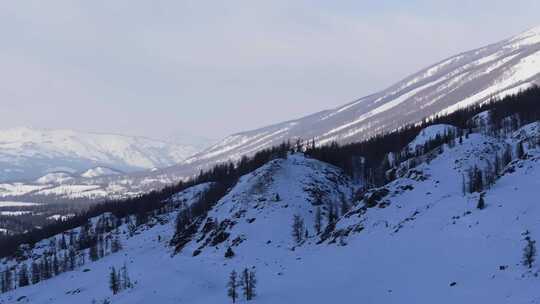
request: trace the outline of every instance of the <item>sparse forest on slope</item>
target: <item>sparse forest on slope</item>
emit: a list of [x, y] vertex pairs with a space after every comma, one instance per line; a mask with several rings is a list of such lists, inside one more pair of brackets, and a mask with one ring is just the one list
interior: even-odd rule
[[[312, 142], [286, 144], [260, 152], [237, 163], [221, 164], [173, 187], [128, 200], [103, 203], [84, 213], [58, 223], [0, 240], [1, 251], [6, 266], [2, 274], [2, 290], [6, 292], [0, 299], [6, 303], [69, 303], [74, 301], [128, 303], [156, 300], [162, 303], [221, 303], [233, 295], [261, 303], [281, 303], [349, 301], [396, 303], [451, 303], [477, 301], [527, 303], [536, 301], [538, 265], [535, 260], [536, 241], [540, 236], [535, 195], [540, 174], [540, 89], [533, 88], [516, 95], [425, 120], [422, 125], [413, 125], [355, 144], [318, 146]], [[230, 291], [233, 270], [243, 284], [245, 295]], [[60, 291], [49, 287], [53, 284], [62, 287]]]

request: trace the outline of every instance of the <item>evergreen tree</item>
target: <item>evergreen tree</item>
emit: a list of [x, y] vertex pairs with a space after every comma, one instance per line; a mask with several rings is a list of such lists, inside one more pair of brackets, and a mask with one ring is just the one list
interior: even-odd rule
[[519, 142], [516, 147], [516, 158], [521, 159], [523, 159], [525, 157], [525, 153], [524, 149], [523, 144], [522, 142]]
[[245, 299], [248, 301], [252, 300], [255, 297], [256, 293], [255, 294], [256, 286], [257, 282], [255, 274], [255, 271], [251, 271], [247, 268], [245, 268], [242, 273], [241, 276], [240, 281]]
[[90, 248], [89, 252], [89, 256], [92, 261], [96, 261], [100, 258], [98, 252], [98, 246], [97, 242], [94, 242]]
[[3, 272], [1, 273], [0, 274], [0, 292], [3, 293], [7, 292], [8, 290], [7, 291], [7, 286], [5, 276]]
[[109, 277], [109, 286], [114, 295], [116, 295], [120, 290], [120, 286], [119, 282], [118, 275], [114, 267], [112, 267]]
[[480, 196], [479, 200], [477, 204], [477, 209], [483, 210], [485, 207], [484, 194], [483, 192]]
[[74, 270], [77, 265], [76, 264], [76, 255], [77, 257], [75, 250], [71, 247], [68, 254], [68, 268], [70, 271]]
[[329, 204], [328, 206], [327, 223], [327, 227], [333, 227], [335, 224], [337, 220], [337, 213], [336, 208], [332, 205]]
[[231, 247], [228, 247], [228, 248], [225, 253], [224, 257], [226, 258], [230, 258], [234, 257], [235, 254]]
[[40, 277], [41, 272], [38, 264], [34, 261], [33, 261], [31, 265], [31, 270], [32, 274], [31, 281], [32, 284], [36, 284], [40, 282], [41, 278]]
[[229, 279], [229, 281], [227, 285], [228, 289], [227, 290], [227, 296], [231, 298], [233, 303], [236, 303], [236, 301], [238, 297], [237, 289], [238, 287], [237, 275], [236, 271], [233, 270], [230, 274]]
[[1, 292], [4, 293], [5, 293], [11, 290], [13, 286], [12, 278], [10, 269], [6, 267], [6, 268], [1, 274]]
[[256, 295], [256, 287], [257, 281], [256, 277], [255, 270], [253, 270], [249, 272], [249, 300], [253, 299]]
[[322, 216], [320, 207], [317, 207], [315, 215], [315, 222], [314, 227], [317, 234], [320, 234], [322, 229]]
[[121, 250], [122, 249], [122, 245], [118, 236], [115, 236], [115, 237], [112, 242], [111, 247], [112, 254], [113, 253], [115, 253]]
[[29, 277], [28, 268], [26, 263], [23, 263], [20, 270], [19, 269], [18, 278], [19, 283], [18, 283], [20, 287], [28, 286], [30, 283]]
[[305, 231], [305, 228], [303, 220], [299, 215], [294, 215], [293, 218], [292, 231], [292, 235], [294, 240], [297, 245], [301, 243], [303, 239]]
[[536, 258], [536, 248], [535, 241], [530, 238], [528, 235], [525, 239], [527, 242], [523, 252], [523, 265], [529, 268], [529, 269], [533, 267], [532, 266]]
[[59, 275], [61, 271], [60, 270], [60, 266], [57, 255], [55, 254], [53, 258], [52, 265], [52, 271], [54, 276]]
[[346, 214], [349, 210], [350, 207], [349, 206], [346, 200], [342, 200], [341, 207], [341, 213], [342, 215]]
[[128, 289], [132, 287], [131, 278], [130, 280], [128, 269], [126, 264], [124, 262], [124, 264], [121, 270], [121, 289], [123, 290]]

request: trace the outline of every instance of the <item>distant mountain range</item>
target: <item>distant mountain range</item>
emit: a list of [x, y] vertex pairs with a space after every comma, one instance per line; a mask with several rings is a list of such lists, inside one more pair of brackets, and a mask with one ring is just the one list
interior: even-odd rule
[[[98, 167], [103, 167], [126, 172], [132, 172], [165, 167], [177, 164], [199, 150], [193, 146], [176, 144], [140, 137], [109, 134], [87, 133], [70, 130], [45, 130], [23, 127], [4, 130], [0, 130], [0, 181], [27, 180], [34, 180], [47, 174], [60, 171], [74, 174], [83, 172]], [[96, 172], [88, 172], [86, 177], [96, 177]]]

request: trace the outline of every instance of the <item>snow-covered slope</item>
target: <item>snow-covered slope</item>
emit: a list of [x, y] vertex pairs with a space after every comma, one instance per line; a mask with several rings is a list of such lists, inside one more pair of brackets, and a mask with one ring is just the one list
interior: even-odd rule
[[[106, 299], [115, 304], [132, 303], [226, 303], [226, 284], [230, 270], [255, 269], [258, 277], [257, 297], [253, 303], [507, 303], [539, 303], [538, 289], [540, 264], [536, 263], [530, 269], [522, 264], [522, 254], [528, 238], [540, 240], [537, 195], [540, 178], [540, 150], [535, 145], [540, 137], [539, 123], [533, 123], [505, 136], [494, 137], [486, 134], [474, 133], [463, 137], [461, 142], [429, 152], [429, 161], [400, 173], [398, 178], [382, 188], [372, 189], [356, 201], [352, 201], [352, 191], [357, 188], [338, 168], [297, 154], [284, 159], [275, 160], [242, 178], [212, 209], [202, 221], [192, 239], [177, 253], [168, 243], [173, 237], [174, 221], [177, 211], [193, 203], [201, 189], [207, 189], [207, 184], [191, 188], [171, 199], [170, 204], [180, 204], [170, 213], [158, 216], [130, 236], [125, 225], [119, 228], [124, 250], [32, 286], [21, 288], [0, 296], [0, 303], [89, 303]], [[496, 154], [517, 146], [519, 141], [524, 145], [526, 156], [508, 163], [492, 186], [484, 191], [485, 209], [477, 209], [479, 193], [463, 194], [463, 178], [472, 167], [490, 168]], [[111, 267], [121, 267], [126, 262], [135, 287], [113, 296], [108, 288], [108, 278]], [[315, 215], [318, 208], [323, 212], [323, 228], [327, 223], [327, 210], [349, 202], [349, 211], [339, 218], [334, 226], [315, 236]], [[308, 231], [307, 238], [299, 244], [293, 239], [291, 225], [294, 214], [303, 219]], [[45, 240], [33, 251], [36, 256], [48, 246], [50, 240]], [[224, 255], [229, 246], [235, 252], [234, 257], [227, 259]]]
[[343, 106], [294, 120], [232, 135], [204, 151], [188, 159], [187, 164], [200, 165], [212, 161], [223, 161], [229, 159], [236, 159], [264, 148], [279, 144], [289, 139], [293, 141], [297, 138], [308, 140], [315, 139], [318, 145], [335, 141], [343, 143], [357, 141], [385, 131], [390, 131], [409, 123], [413, 123], [439, 113], [448, 113], [460, 108], [485, 101], [493, 97], [502, 97], [509, 94], [513, 94], [531, 86], [540, 84], [540, 26], [519, 35], [491, 45], [457, 55], [442, 61], [412, 75], [384, 90], [357, 100]]
[[146, 138], [107, 134], [86, 133], [69, 130], [43, 130], [28, 128], [15, 128], [11, 129], [0, 130], [0, 180], [4, 181], [11, 180], [34, 179], [51, 172], [66, 171], [71, 173], [82, 172], [97, 166], [103, 166], [129, 172], [157, 167], [164, 167], [176, 164], [197, 151], [194, 147], [171, 144]]

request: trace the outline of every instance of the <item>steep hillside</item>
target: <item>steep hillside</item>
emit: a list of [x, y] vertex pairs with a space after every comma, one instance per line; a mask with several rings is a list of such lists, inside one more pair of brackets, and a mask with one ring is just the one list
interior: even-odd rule
[[[540, 83], [540, 26], [521, 34], [494, 44], [451, 57], [414, 74], [386, 89], [335, 109], [324, 111], [298, 119], [232, 135], [204, 151], [186, 160], [186, 165], [199, 165], [210, 162], [238, 159], [243, 155], [248, 155], [263, 148], [275, 145], [287, 140], [303, 139], [308, 140], [314, 139], [320, 145], [336, 141], [342, 143], [354, 142], [386, 131], [390, 131], [409, 123], [417, 122], [426, 117], [442, 113], [448, 113], [469, 105], [482, 102], [494, 97], [503, 97]], [[183, 170], [181, 166], [175, 170]]]
[[[351, 303], [537, 303], [540, 299], [537, 291], [539, 264], [533, 260], [530, 267], [524, 263], [524, 248], [540, 238], [539, 211], [536, 196], [540, 174], [540, 127], [537, 121], [513, 132], [488, 130], [481, 125], [450, 142], [395, 164], [396, 178], [385, 186], [366, 190], [353, 196], [353, 192], [364, 187], [355, 184], [338, 168], [298, 154], [275, 160], [244, 176], [205, 214], [192, 220], [186, 229], [178, 229], [177, 214], [196, 204], [199, 194], [212, 185], [205, 184], [188, 189], [169, 200], [169, 207], [154, 213], [146, 223], [135, 228], [133, 218], [106, 232], [104, 240], [120, 237], [123, 249], [115, 253], [105, 250], [102, 258], [91, 263], [89, 250], [84, 250], [86, 264], [47, 280], [3, 294], [0, 303], [101, 303], [105, 300], [111, 303], [227, 303], [226, 286], [229, 272], [246, 268], [256, 272], [258, 283], [254, 303]], [[132, 285], [114, 296], [107, 286], [112, 267], [119, 268], [126, 264]], [[44, 240], [34, 250], [22, 253], [37, 260], [50, 245], [50, 240]], [[415, 143], [424, 142], [427, 136], [450, 126], [437, 126], [420, 133]], [[295, 235], [292, 228], [295, 215], [300, 222], [300, 234]], [[321, 233], [316, 232], [318, 210], [321, 211]], [[481, 186], [473, 176], [482, 171]], [[101, 227], [95, 218], [91, 230]], [[16, 265], [12, 259], [5, 265]], [[56, 236], [55, 245], [62, 236]], [[479, 204], [481, 196], [485, 204]]]
[[140, 137], [133, 137], [118, 135], [75, 132], [70, 130], [43, 130], [27, 128], [15, 128], [0, 131], [0, 181], [34, 179], [51, 172], [60, 171], [66, 171], [71, 173], [82, 172], [100, 165], [130, 172], [158, 167], [164, 167], [176, 164], [198, 151], [194, 148], [189, 146], [182, 146]]

